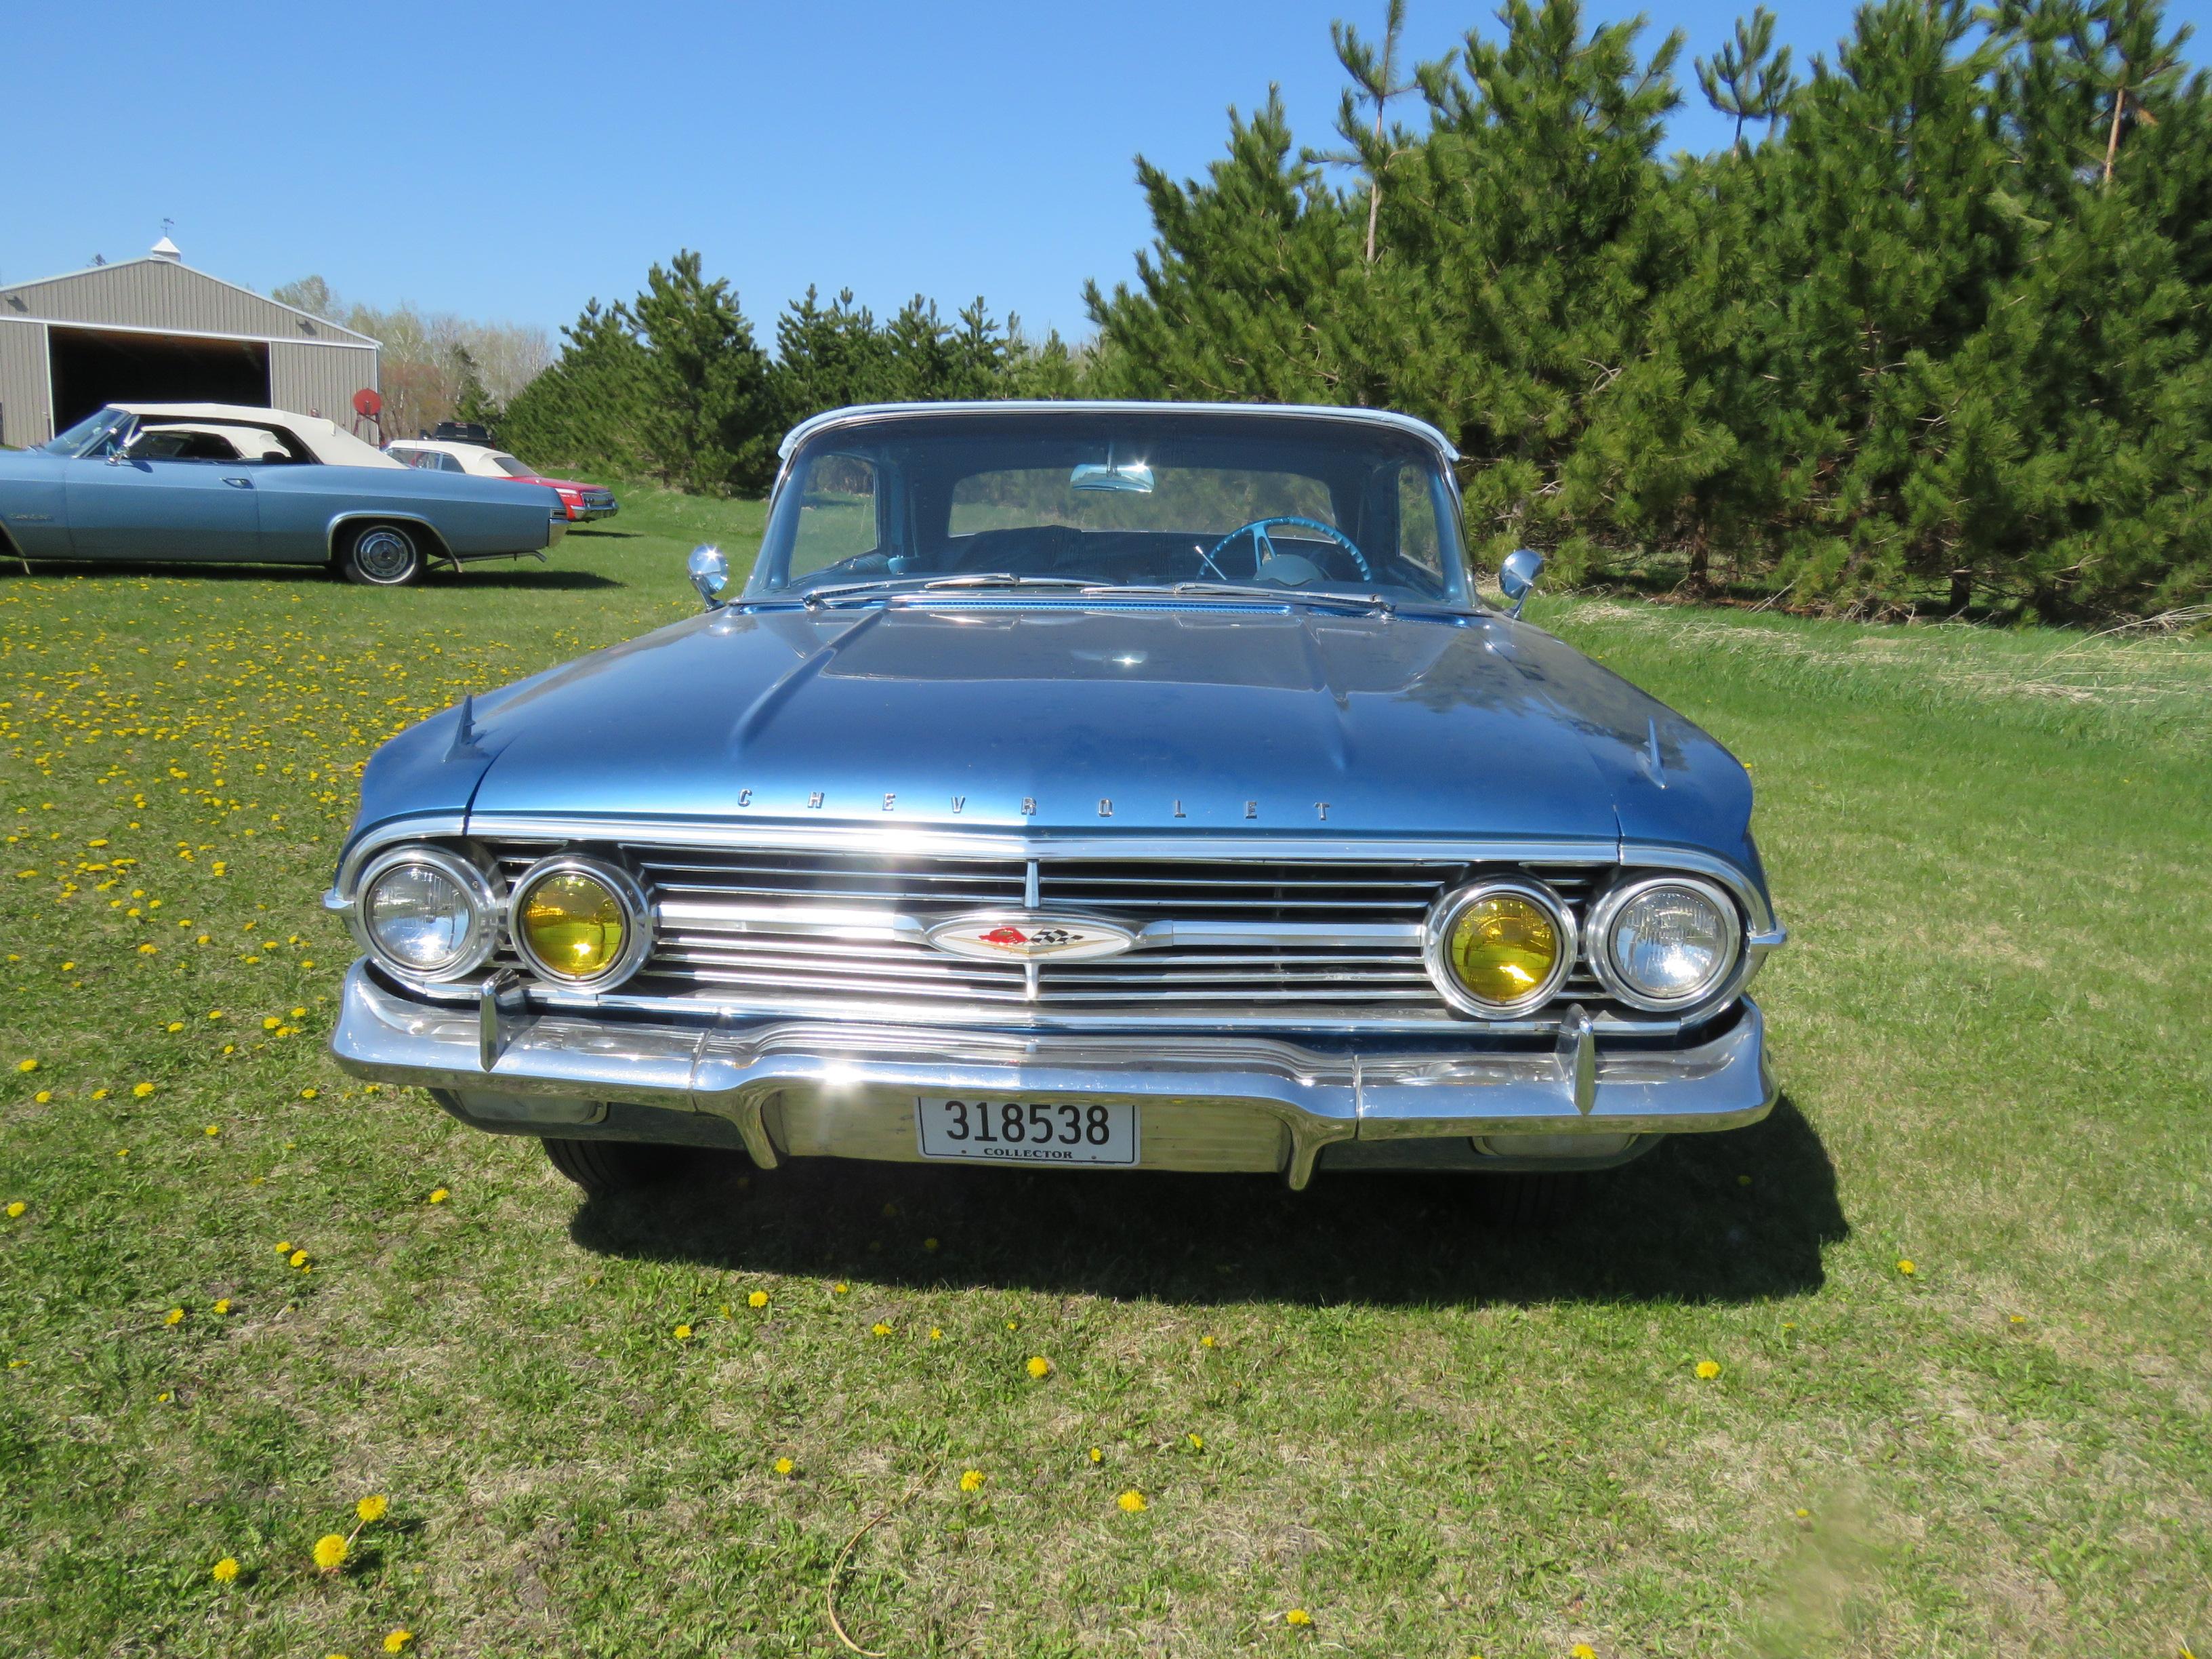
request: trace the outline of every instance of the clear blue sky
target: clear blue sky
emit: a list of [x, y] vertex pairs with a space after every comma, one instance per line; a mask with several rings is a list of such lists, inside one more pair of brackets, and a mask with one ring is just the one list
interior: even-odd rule
[[[1332, 15], [1377, 27], [1382, 0], [1126, 0], [1115, 6], [684, 3], [156, 8], [122, 3], [13, 6], [3, 32], [10, 152], [0, 169], [0, 283], [143, 253], [168, 216], [189, 264], [259, 289], [319, 271], [344, 296], [556, 327], [589, 299], [631, 294], [650, 263], [688, 245], [735, 284], [765, 340], [774, 313], [809, 283], [850, 288], [882, 313], [919, 290], [952, 309], [979, 293], [1030, 327], [1085, 333], [1081, 282], [1125, 278], [1150, 232], [1131, 167], [1137, 152], [1184, 177], [1221, 153], [1228, 105], [1249, 110], [1279, 82], [1301, 142], [1328, 144], [1341, 78], [1328, 41]], [[1689, 36], [1672, 143], [1702, 149], [1725, 142], [1726, 126], [1698, 96], [1686, 59], [1714, 51], [1745, 5], [1650, 0], [1648, 42], [1679, 26]], [[1411, 0], [1408, 44], [1419, 58], [1437, 57], [1472, 24], [1492, 28], [1491, 0]], [[1844, 0], [1779, 0], [1783, 33], [1803, 55], [1829, 48], [1850, 24]], [[2205, 62], [2212, 0], [2187, 0], [2170, 15], [2198, 26], [2191, 56]], [[1594, 3], [1592, 15], [1627, 15], [1636, 7]]]

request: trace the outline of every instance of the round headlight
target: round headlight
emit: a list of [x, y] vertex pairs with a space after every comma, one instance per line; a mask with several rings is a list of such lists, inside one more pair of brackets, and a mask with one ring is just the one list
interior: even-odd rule
[[649, 942], [644, 897], [631, 880], [616, 869], [580, 860], [553, 860], [526, 876], [516, 890], [511, 927], [517, 948], [533, 968], [552, 980], [578, 985], [605, 982], [624, 975], [639, 963]]
[[465, 860], [437, 848], [398, 848], [370, 865], [363, 872], [354, 915], [356, 932], [363, 945], [387, 969], [405, 977], [427, 980], [449, 979], [472, 971], [489, 957], [495, 938], [496, 899], [483, 873]]
[[1712, 993], [1733, 971], [1741, 951], [1741, 927], [1735, 905], [1720, 891], [1705, 882], [1670, 878], [1638, 882], [1607, 897], [1597, 916], [1602, 975], [1609, 988], [1635, 1006], [1655, 1011], [1686, 1007]]
[[1553, 896], [1532, 884], [1493, 882], [1467, 889], [1445, 899], [1431, 923], [1429, 954], [1431, 973], [1449, 1000], [1466, 1012], [1492, 1017], [1524, 1013], [1548, 1000], [1565, 978], [1575, 959], [1576, 937], [1572, 915]]

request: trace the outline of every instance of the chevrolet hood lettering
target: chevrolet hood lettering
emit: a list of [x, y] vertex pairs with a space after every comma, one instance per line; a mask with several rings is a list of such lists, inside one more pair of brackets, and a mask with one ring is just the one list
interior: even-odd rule
[[1136, 935], [1127, 927], [1093, 919], [1028, 912], [992, 912], [952, 918], [930, 927], [926, 937], [930, 946], [955, 956], [985, 960], [1092, 960], [1121, 954], [1136, 945]]

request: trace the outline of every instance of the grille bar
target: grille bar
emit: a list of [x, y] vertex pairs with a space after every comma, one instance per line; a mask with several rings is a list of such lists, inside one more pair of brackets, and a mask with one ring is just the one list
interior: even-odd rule
[[[627, 991], [645, 998], [694, 997], [767, 1011], [837, 1009], [866, 1018], [924, 1018], [964, 1005], [1025, 1020], [1054, 1014], [1139, 1018], [1146, 1008], [1220, 1017], [1224, 1024], [1297, 1025], [1303, 1019], [1452, 1018], [1425, 971], [1421, 922], [1433, 904], [1484, 865], [1340, 859], [1064, 860], [998, 857], [890, 857], [868, 853], [628, 845], [615, 848], [654, 897], [659, 932], [653, 955]], [[1112, 920], [1138, 932], [1138, 947], [1121, 956], [1084, 962], [969, 960], [930, 949], [924, 935], [933, 923], [974, 910], [1035, 908]], [[1513, 868], [1545, 882], [1581, 916], [1610, 866], [1525, 864]], [[557, 844], [507, 842], [497, 852], [510, 882]], [[1603, 993], [1585, 963], [1578, 962], [1560, 997], [1603, 1003]]]

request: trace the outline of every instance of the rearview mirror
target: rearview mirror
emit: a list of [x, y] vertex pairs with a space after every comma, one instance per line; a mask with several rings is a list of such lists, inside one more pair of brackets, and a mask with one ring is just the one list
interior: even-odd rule
[[1510, 615], [1517, 619], [1545, 562], [1544, 556], [1532, 550], [1522, 549], [1511, 554], [1502, 562], [1499, 571], [1499, 586], [1511, 605]]
[[717, 609], [720, 602], [719, 596], [728, 585], [729, 574], [726, 559], [719, 548], [711, 544], [702, 544], [694, 548], [687, 559], [687, 574], [708, 609]]
[[1148, 465], [1141, 462], [1109, 462], [1103, 464], [1078, 464], [1071, 472], [1069, 483], [1072, 489], [1151, 494], [1155, 488], [1153, 473]]

